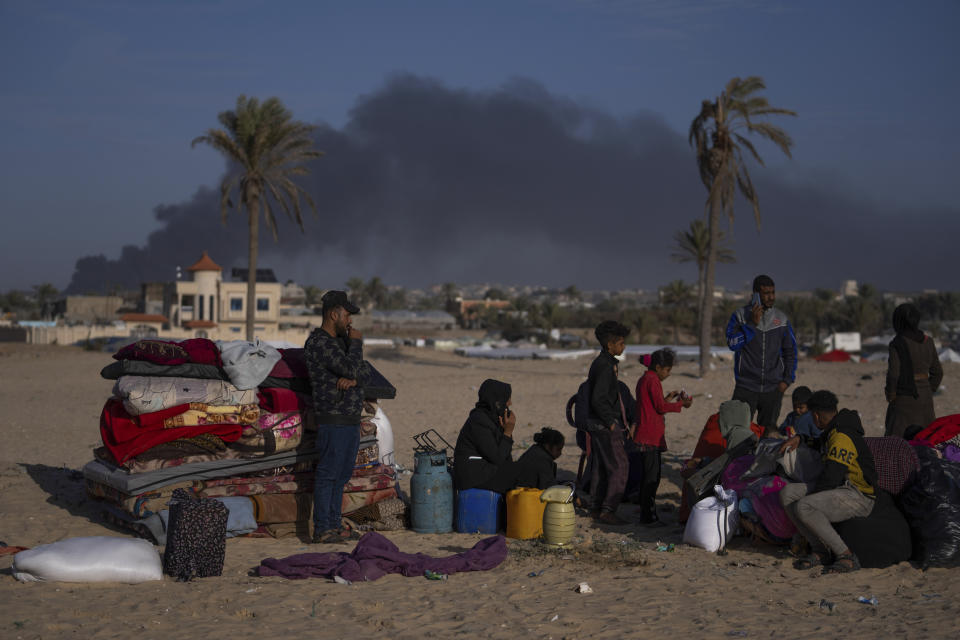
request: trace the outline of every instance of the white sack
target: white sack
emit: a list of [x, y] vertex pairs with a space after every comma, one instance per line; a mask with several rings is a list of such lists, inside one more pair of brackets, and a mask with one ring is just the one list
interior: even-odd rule
[[15, 555], [12, 567], [14, 577], [23, 582], [47, 581], [68, 582], [110, 582], [137, 583], [154, 580], [162, 580], [162, 566], [160, 556], [153, 544], [143, 539], [96, 536], [73, 538], [35, 547]]
[[726, 546], [728, 538], [737, 531], [739, 517], [736, 492], [732, 490], [727, 491], [717, 484], [715, 488], [716, 496], [707, 497], [695, 504], [686, 525], [683, 536], [684, 543], [703, 548], [711, 552], [715, 552]]

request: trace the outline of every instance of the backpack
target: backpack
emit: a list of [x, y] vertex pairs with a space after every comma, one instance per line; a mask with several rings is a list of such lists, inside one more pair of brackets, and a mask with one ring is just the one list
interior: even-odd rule
[[590, 408], [591, 392], [589, 381], [584, 381], [578, 388], [577, 393], [569, 399], [566, 409], [566, 415], [568, 424], [579, 431], [585, 432], [598, 431], [604, 429]]

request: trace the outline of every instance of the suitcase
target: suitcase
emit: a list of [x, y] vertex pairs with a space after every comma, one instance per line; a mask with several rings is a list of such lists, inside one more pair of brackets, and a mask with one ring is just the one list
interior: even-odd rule
[[184, 489], [176, 489], [173, 494], [169, 507], [169, 520], [163, 566], [164, 572], [180, 581], [188, 581], [196, 577], [221, 576], [223, 569], [227, 520], [228, 512], [226, 506], [218, 500], [194, 497]]

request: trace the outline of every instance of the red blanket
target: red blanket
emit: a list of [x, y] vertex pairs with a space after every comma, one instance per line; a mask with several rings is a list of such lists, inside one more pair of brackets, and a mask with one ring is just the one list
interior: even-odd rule
[[303, 412], [312, 409], [312, 401], [308, 395], [299, 393], [289, 389], [274, 387], [261, 387], [258, 392], [258, 399], [260, 407], [270, 413], [281, 413], [294, 411]]
[[270, 377], [283, 378], [309, 378], [309, 375], [304, 356], [304, 349], [300, 348], [294, 348], [292, 349], [279, 349], [281, 356], [281, 360], [276, 363], [269, 375]]
[[[105, 404], [101, 414], [100, 427], [101, 436], [104, 444], [118, 463], [122, 464], [132, 457], [144, 452], [157, 445], [182, 438], [188, 438], [206, 433], [213, 434], [228, 442], [236, 441], [241, 435], [242, 426], [238, 424], [221, 424], [166, 428], [162, 426], [162, 419], [158, 424], [142, 425], [125, 410], [121, 401], [112, 397]], [[170, 416], [178, 415], [177, 411], [183, 412], [182, 408], [190, 405], [183, 405], [156, 413], [174, 412]]]
[[152, 339], [141, 340], [120, 349], [113, 357], [118, 360], [140, 360], [165, 365], [173, 365], [189, 363], [223, 366], [220, 352], [215, 343], [208, 339], [202, 338], [196, 338], [179, 341], [164, 341]]

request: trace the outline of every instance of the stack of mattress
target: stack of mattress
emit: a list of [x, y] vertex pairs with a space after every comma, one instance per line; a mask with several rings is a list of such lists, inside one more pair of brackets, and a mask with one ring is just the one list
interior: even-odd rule
[[[103, 501], [107, 518], [163, 543], [168, 502], [175, 488], [186, 488], [197, 496], [221, 499], [229, 508], [228, 535], [248, 534], [279, 535], [301, 531], [309, 521], [315, 459], [310, 383], [301, 349], [278, 350], [258, 342], [212, 342], [203, 338], [176, 342], [142, 340], [120, 350], [100, 375], [116, 381], [112, 397], [106, 401], [101, 417], [102, 446], [94, 451], [95, 459], [83, 468], [88, 495]], [[366, 388], [362, 439], [354, 477], [343, 500], [345, 515], [363, 509], [358, 518], [373, 527], [392, 527], [401, 522], [403, 509], [392, 464], [392, 435], [390, 425], [376, 401], [395, 396], [396, 390], [372, 366], [373, 376]], [[376, 511], [370, 520], [371, 507], [389, 499], [396, 502], [383, 505], [384, 521]]]

